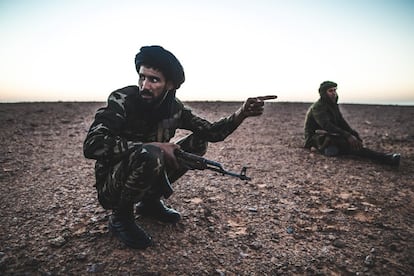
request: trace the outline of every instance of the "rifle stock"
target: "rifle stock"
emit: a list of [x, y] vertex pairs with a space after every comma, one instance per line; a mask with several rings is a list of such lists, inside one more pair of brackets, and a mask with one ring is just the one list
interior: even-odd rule
[[175, 152], [176, 157], [181, 166], [187, 169], [192, 170], [204, 170], [206, 169], [218, 172], [224, 175], [228, 175], [234, 177], [236, 177], [242, 180], [251, 180], [251, 178], [246, 175], [247, 168], [243, 167], [240, 174], [228, 171], [223, 168], [221, 164], [215, 161], [209, 160], [200, 156], [178, 149]]

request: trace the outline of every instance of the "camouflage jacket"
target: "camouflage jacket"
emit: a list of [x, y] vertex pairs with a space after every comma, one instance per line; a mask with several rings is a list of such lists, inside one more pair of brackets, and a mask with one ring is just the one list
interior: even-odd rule
[[199, 138], [209, 142], [217, 142], [223, 140], [234, 131], [237, 127], [234, 121], [234, 114], [212, 123], [195, 115], [178, 100], [173, 93], [169, 94], [162, 104], [156, 111], [146, 110], [142, 104], [138, 95], [138, 86], [129, 86], [112, 92], [108, 99], [107, 106], [99, 109], [96, 113], [95, 118], [89, 130], [83, 146], [84, 154], [86, 158], [94, 159], [107, 164], [114, 164], [120, 161], [123, 157], [134, 149], [139, 150], [143, 143], [154, 142], [168, 142], [174, 136], [177, 129], [183, 129], [191, 131], [196, 134]]
[[313, 144], [315, 134], [315, 130], [324, 130], [330, 133], [335, 133], [340, 135], [346, 138], [353, 135], [359, 138], [359, 134], [351, 128], [344, 118], [341, 112], [337, 103], [334, 103], [328, 99], [326, 95], [322, 95], [319, 100], [312, 104], [308, 110], [306, 115], [305, 124], [305, 143], [304, 147], [309, 148], [314, 145]]

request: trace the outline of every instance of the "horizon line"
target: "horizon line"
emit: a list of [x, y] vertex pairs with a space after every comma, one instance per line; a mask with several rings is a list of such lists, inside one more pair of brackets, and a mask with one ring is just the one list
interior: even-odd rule
[[[0, 104], [33, 104], [38, 103], [36, 104], [43, 103], [105, 103], [108, 101], [86, 100], [49, 100], [51, 101], [45, 100], [41, 100], [39, 101], [0, 101]], [[370, 105], [393, 106], [414, 106], [414, 101], [409, 101], [407, 102], [375, 102], [341, 102], [337, 105]], [[184, 103], [188, 102], [213, 103], [241, 103], [245, 100], [180, 100]], [[277, 101], [273, 100], [266, 103], [290, 103], [307, 104], [311, 104], [315, 101]]]

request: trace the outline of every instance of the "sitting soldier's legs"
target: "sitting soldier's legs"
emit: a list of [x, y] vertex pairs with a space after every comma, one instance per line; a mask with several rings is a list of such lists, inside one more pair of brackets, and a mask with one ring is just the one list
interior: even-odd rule
[[340, 154], [345, 154], [348, 152], [349, 146], [345, 139], [341, 137], [332, 136], [330, 135], [323, 134], [319, 135], [315, 135], [313, 139], [317, 149], [319, 150], [319, 152], [327, 156], [336, 156]]
[[327, 156], [335, 156], [339, 154], [348, 154], [370, 159], [382, 164], [385, 164], [393, 166], [398, 167], [400, 163], [400, 154], [392, 153], [387, 154], [380, 152], [375, 151], [364, 147], [359, 150], [352, 150], [350, 145], [348, 141], [343, 137], [339, 136], [319, 135], [315, 135], [313, 138], [313, 142], [321, 153]]
[[366, 148], [362, 148], [361, 150], [355, 151], [351, 151], [351, 154], [365, 158], [368, 158], [377, 162], [381, 164], [384, 164], [393, 166], [398, 167], [400, 164], [400, 154], [394, 153], [385, 153], [379, 152]]

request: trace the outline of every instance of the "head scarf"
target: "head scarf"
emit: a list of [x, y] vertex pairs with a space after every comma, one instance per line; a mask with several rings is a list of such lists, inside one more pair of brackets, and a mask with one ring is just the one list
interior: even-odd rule
[[154, 45], [155, 46], [145, 46], [141, 48], [139, 54], [138, 52], [135, 58], [135, 64], [137, 72], [139, 72], [140, 66], [143, 65], [159, 70], [163, 73], [167, 80], [174, 82], [175, 89], [178, 89], [185, 80], [184, 70], [181, 64], [177, 58], [170, 52], [162, 47]]
[[325, 81], [320, 84], [319, 93], [321, 96], [325, 95], [328, 89], [330, 88], [337, 87], [337, 83], [330, 81]]

